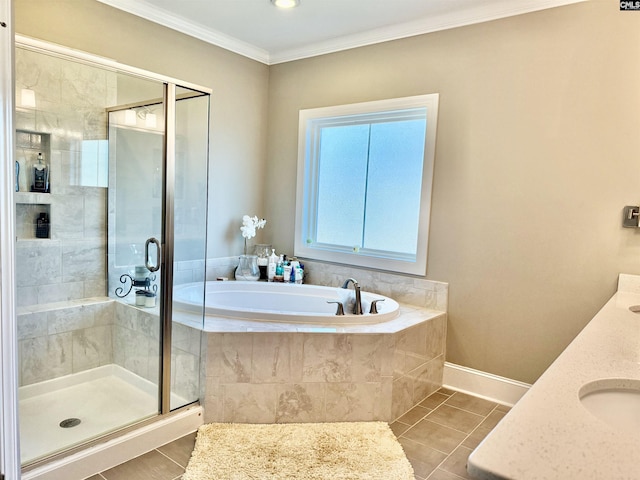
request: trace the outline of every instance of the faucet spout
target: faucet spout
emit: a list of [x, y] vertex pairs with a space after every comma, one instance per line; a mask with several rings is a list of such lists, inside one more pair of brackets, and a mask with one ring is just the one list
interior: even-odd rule
[[352, 283], [354, 287], [355, 293], [355, 302], [353, 314], [357, 315], [362, 315], [363, 313], [362, 309], [361, 296], [361, 289], [357, 281], [353, 278], [349, 278], [343, 283], [342, 288], [347, 289], [350, 283]]

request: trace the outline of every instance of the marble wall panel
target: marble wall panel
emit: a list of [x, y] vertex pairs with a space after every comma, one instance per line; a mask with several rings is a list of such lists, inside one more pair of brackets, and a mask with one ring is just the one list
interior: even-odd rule
[[[113, 328], [113, 359], [115, 363], [154, 383], [158, 383], [160, 367], [160, 320], [156, 311], [144, 310], [115, 300], [115, 316]], [[186, 362], [181, 360], [180, 367], [184, 369]]]
[[155, 342], [150, 342], [149, 338], [144, 336], [133, 330], [122, 328], [123, 327], [113, 326], [113, 343], [114, 347], [113, 356], [114, 363], [146, 379], [157, 381], [158, 375], [150, 372], [150, 356], [154, 353], [154, 348]]
[[448, 284], [444, 283], [386, 272], [374, 271], [346, 265], [327, 264], [305, 260], [305, 282], [320, 285], [340, 287], [345, 279], [352, 277], [357, 279], [363, 290], [388, 296], [402, 303], [429, 308], [446, 312], [448, 304]]
[[73, 373], [72, 372], [72, 332], [63, 333], [19, 340], [20, 385], [27, 385]]
[[434, 319], [428, 331], [426, 342], [426, 359], [432, 359], [444, 354], [446, 345], [446, 336], [447, 320], [445, 316]]
[[403, 376], [393, 380], [392, 401], [392, 418], [394, 419], [400, 417], [414, 406], [413, 399], [413, 382], [411, 378], [407, 376]]
[[201, 354], [201, 331], [182, 324], [176, 323], [174, 321], [172, 329], [172, 346], [182, 351], [198, 357], [199, 358]]
[[22, 241], [16, 243], [16, 282], [18, 287], [52, 284], [59, 283], [62, 279], [61, 244], [57, 242], [33, 241]]
[[379, 382], [381, 377], [381, 373], [383, 361], [387, 358], [384, 356], [389, 353], [385, 348], [384, 335], [354, 335], [352, 339], [353, 357], [352, 362], [351, 377], [354, 382]]
[[297, 382], [302, 381], [303, 351], [303, 334], [296, 334], [265, 333], [253, 336], [251, 375], [251, 383], [274, 383]]
[[104, 239], [100, 238], [91, 239], [85, 238], [81, 240], [69, 241], [64, 242], [62, 249], [62, 264], [63, 282], [83, 280], [104, 277], [106, 270], [106, 244]]
[[98, 326], [72, 331], [72, 353], [73, 357], [72, 366], [73, 373], [79, 372], [100, 366], [109, 364], [113, 362], [112, 329], [110, 325]]
[[80, 281], [76, 281], [70, 282], [38, 285], [37, 289], [38, 301], [36, 302], [40, 305], [81, 299], [85, 298], [84, 291], [84, 282]]
[[[245, 333], [207, 333], [202, 341], [207, 356], [202, 361], [204, 391], [201, 395], [207, 418], [213, 421], [225, 421], [259, 423], [264, 422], [321, 422], [375, 420], [391, 421], [405, 413], [442, 384], [443, 354], [428, 360], [426, 353], [430, 343], [425, 332], [443, 330], [439, 325], [429, 326], [433, 319], [426, 322], [427, 326], [415, 331], [408, 330], [400, 334], [390, 334], [274, 333], [259, 332]], [[422, 355], [408, 353], [410, 343], [413, 350], [421, 346]], [[419, 333], [421, 340], [407, 339]], [[444, 315], [436, 320], [441, 323], [445, 321]], [[432, 349], [445, 351], [443, 345]], [[436, 337], [444, 343], [444, 334]], [[246, 369], [251, 364], [250, 374]]]
[[47, 318], [48, 326], [48, 334], [53, 334], [83, 329], [94, 326], [95, 318], [95, 311], [83, 305], [78, 305], [49, 311]]
[[[97, 187], [93, 188], [88, 187], [83, 189], [84, 197], [84, 231], [86, 237], [92, 237], [101, 238], [106, 244], [106, 231], [107, 227], [106, 218], [106, 199], [107, 197], [106, 188]], [[103, 247], [106, 249], [106, 245]]]
[[37, 304], [38, 302], [38, 287], [34, 286], [22, 287], [16, 286], [16, 297], [17, 307], [24, 307]]
[[[104, 239], [106, 232], [106, 188], [78, 187], [78, 167], [81, 163], [82, 142], [86, 139], [107, 139], [105, 106], [115, 104], [117, 87], [115, 73], [98, 68], [66, 61], [26, 50], [16, 49], [16, 72], [17, 98], [22, 87], [35, 90], [37, 109], [18, 108], [16, 114], [16, 129], [48, 134], [47, 144], [42, 146], [42, 151], [49, 166], [51, 194], [46, 194], [46, 203], [50, 203], [51, 241], [34, 243], [21, 240], [17, 243], [18, 287], [37, 286], [37, 293], [24, 289], [20, 294], [19, 305], [23, 306], [105, 295], [106, 290], [104, 256], [104, 248], [89, 258], [86, 247], [81, 243], [63, 243], [68, 239]], [[33, 150], [17, 152], [22, 166], [21, 191], [27, 191], [27, 166], [31, 163], [38, 147], [33, 145]], [[19, 230], [34, 236], [24, 229], [32, 229], [33, 218], [18, 218]], [[72, 249], [77, 247], [82, 250], [73, 255]], [[81, 280], [84, 284], [75, 282], [82, 271]], [[54, 253], [51, 248], [61, 248], [60, 252]], [[83, 259], [73, 264], [74, 259]]]
[[359, 421], [386, 420], [381, 417], [380, 405], [381, 395], [381, 384], [378, 382], [368, 383], [330, 383], [326, 385], [326, 417], [328, 421]]
[[275, 418], [277, 391], [277, 384], [260, 384], [236, 383], [223, 385], [223, 422], [273, 423], [275, 423]]
[[83, 298], [89, 298], [94, 297], [103, 296], [107, 295], [107, 281], [106, 277], [103, 272], [99, 277], [88, 277], [84, 279], [83, 284], [84, 287], [83, 292]]
[[277, 387], [276, 423], [290, 423], [295, 422], [299, 423], [316, 422], [321, 422], [326, 420], [325, 406], [326, 384], [322, 383], [295, 383], [293, 384], [282, 384]]
[[82, 239], [84, 236], [84, 200], [82, 195], [52, 195], [51, 214], [51, 235], [52, 239]]
[[48, 333], [47, 321], [48, 313], [46, 312], [35, 312], [33, 313], [22, 313], [17, 315], [17, 329], [18, 339], [21, 340], [28, 338], [33, 338], [47, 335]]
[[222, 335], [219, 354], [213, 356], [213, 360], [219, 362], [217, 369], [220, 373], [221, 383], [248, 383], [251, 381], [252, 363], [253, 333], [226, 333]]
[[442, 382], [442, 378], [443, 368], [442, 370], [443, 361], [438, 361], [438, 359], [435, 359], [423, 364], [408, 374], [408, 376], [413, 382], [412, 404], [421, 402], [425, 398], [440, 388]]
[[113, 334], [112, 327], [115, 309], [114, 302], [110, 300], [92, 299], [83, 304], [72, 302], [65, 305], [61, 302], [55, 303], [55, 308], [39, 307], [37, 312], [26, 310], [18, 314], [17, 323], [20, 346], [20, 354], [19, 369], [22, 385], [42, 381], [108, 364], [113, 363]]
[[[224, 421], [223, 410], [223, 390], [219, 377], [210, 376], [205, 378], [205, 380], [201, 386], [200, 401], [204, 408], [204, 423], [219, 423]], [[201, 365], [202, 370], [206, 370], [206, 360], [203, 365]]]
[[197, 400], [199, 397], [199, 379], [200, 357], [183, 351], [174, 347], [172, 350], [172, 367], [171, 392], [179, 396], [187, 403]]
[[350, 382], [352, 378], [353, 347], [351, 335], [324, 335], [320, 334], [316, 335], [309, 334], [304, 336], [303, 381], [308, 382]]

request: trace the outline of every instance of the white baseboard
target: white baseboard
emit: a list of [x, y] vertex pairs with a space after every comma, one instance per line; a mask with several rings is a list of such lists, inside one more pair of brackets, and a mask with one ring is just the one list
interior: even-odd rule
[[45, 465], [23, 473], [22, 480], [40, 480], [83, 479], [120, 464], [197, 430], [203, 424], [203, 410], [201, 406], [195, 406], [152, 423], [121, 436], [66, 457], [51, 462]]
[[445, 362], [443, 380], [443, 387], [464, 393], [487, 399], [500, 404], [508, 406], [512, 406], [527, 392], [531, 385], [477, 370], [447, 362]]

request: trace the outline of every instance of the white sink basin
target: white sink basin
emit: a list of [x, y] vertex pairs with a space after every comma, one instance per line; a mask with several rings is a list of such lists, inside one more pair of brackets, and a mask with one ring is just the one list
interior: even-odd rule
[[580, 389], [579, 394], [581, 403], [590, 413], [616, 430], [624, 430], [637, 434], [640, 430], [640, 380], [611, 378], [594, 381], [586, 384]]

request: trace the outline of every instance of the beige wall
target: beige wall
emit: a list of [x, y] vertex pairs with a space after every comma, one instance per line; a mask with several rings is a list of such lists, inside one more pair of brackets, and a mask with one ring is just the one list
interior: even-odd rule
[[243, 243], [239, 230], [242, 214], [253, 213], [262, 216], [263, 176], [266, 134], [268, 67], [262, 64], [120, 11], [95, 1], [77, 0], [14, 0], [16, 33], [60, 44], [113, 59], [119, 62], [212, 88], [210, 167], [209, 256], [226, 256], [241, 253]]
[[266, 206], [275, 245], [292, 252], [298, 109], [436, 92], [441, 93], [427, 278], [450, 283], [447, 361], [532, 383], [593, 316], [614, 291], [618, 272], [640, 273], [640, 232], [621, 228], [621, 209], [640, 202], [640, 15], [619, 11], [619, 2], [612, 0], [588, 2], [270, 67], [268, 168]]
[[269, 219], [263, 237], [283, 252], [293, 251], [293, 237], [298, 109], [435, 92], [441, 93], [429, 254], [428, 279], [450, 282], [447, 361], [532, 383], [613, 293], [618, 272], [640, 273], [640, 231], [620, 228], [622, 206], [640, 203], [640, 134], [640, 15], [619, 11], [616, 0], [599, 0], [269, 67], [94, 2], [62, 0], [15, 0], [17, 32], [109, 57], [119, 61], [210, 87], [214, 90], [212, 110], [210, 256], [234, 255], [241, 251], [240, 217], [249, 212]]

